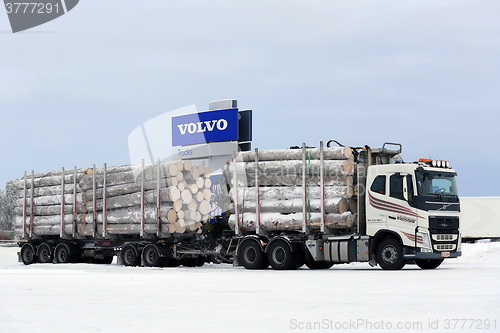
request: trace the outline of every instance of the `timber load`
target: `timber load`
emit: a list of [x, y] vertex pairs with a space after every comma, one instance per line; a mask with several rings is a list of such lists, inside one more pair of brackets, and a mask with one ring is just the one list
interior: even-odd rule
[[193, 165], [188, 159], [187, 161], [125, 166], [79, 169], [27, 174], [23, 178], [12, 182], [17, 194], [14, 223], [16, 235], [32, 238], [39, 236], [59, 236], [64, 238], [111, 237], [120, 235], [165, 236], [172, 234], [190, 234], [201, 231], [202, 223], [208, 221], [211, 208], [211, 169], [203, 165]]
[[351, 210], [353, 196], [354, 160], [352, 151], [349, 147], [307, 148], [305, 146], [301, 149], [285, 149], [248, 152], [240, 152], [226, 168], [225, 175], [233, 205], [230, 210], [229, 225], [231, 229], [242, 232], [281, 231], [323, 232], [339, 229], [350, 229], [356, 226], [356, 213]]

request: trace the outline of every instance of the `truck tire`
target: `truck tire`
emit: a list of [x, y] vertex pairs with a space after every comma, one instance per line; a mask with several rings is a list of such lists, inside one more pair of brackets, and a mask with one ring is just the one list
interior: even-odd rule
[[37, 251], [38, 257], [38, 262], [41, 263], [52, 263], [53, 261], [53, 249], [51, 245], [47, 243], [43, 243], [38, 247]]
[[295, 257], [291, 251], [290, 247], [285, 241], [281, 240], [277, 240], [272, 242], [268, 250], [268, 260], [272, 268], [276, 270], [289, 270], [297, 267], [294, 267], [296, 262]]
[[160, 255], [160, 252], [157, 246], [153, 244], [149, 244], [144, 248], [142, 257], [144, 265], [150, 267], [161, 267], [164, 260], [163, 259]]
[[247, 240], [242, 243], [239, 250], [239, 256], [238, 258], [240, 263], [247, 269], [260, 269], [267, 268], [269, 264], [266, 257], [262, 251], [260, 247], [255, 241], [251, 240]]
[[128, 266], [133, 267], [138, 266], [140, 263], [140, 256], [137, 249], [133, 246], [131, 245], [126, 245], [121, 251], [120, 255], [124, 266]]
[[56, 263], [71, 263], [74, 257], [70, 254], [70, 250], [68, 244], [64, 243], [60, 243], [56, 248], [54, 252]]
[[22, 261], [25, 265], [29, 265], [34, 263], [37, 261], [36, 250], [35, 246], [31, 243], [27, 243], [22, 246], [21, 251], [21, 257]]
[[389, 237], [382, 240], [378, 247], [377, 252], [377, 256], [378, 262], [383, 270], [398, 270], [402, 269], [405, 265], [405, 260], [403, 256], [403, 249], [401, 244], [398, 240]]
[[294, 264], [292, 269], [297, 269], [301, 267], [305, 264], [306, 260], [304, 252], [300, 251], [296, 252], [292, 252], [292, 254], [294, 257]]
[[422, 259], [418, 260], [415, 260], [416, 265], [422, 269], [434, 269], [438, 267], [444, 260], [445, 259]]

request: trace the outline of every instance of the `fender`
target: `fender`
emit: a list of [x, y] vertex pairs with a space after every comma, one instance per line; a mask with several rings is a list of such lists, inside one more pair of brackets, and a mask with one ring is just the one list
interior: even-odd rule
[[162, 244], [156, 243], [152, 243], [145, 246], [151, 245], [154, 246], [157, 250], [160, 256], [160, 257], [164, 257], [173, 258], [173, 254], [171, 248], [168, 247]]
[[278, 240], [281, 240], [287, 243], [290, 248], [292, 252], [302, 251], [303, 247], [301, 243], [295, 241], [294, 237], [286, 236], [276, 236], [267, 244], [265, 248], [265, 252], [267, 253], [267, 248], [274, 242]]
[[80, 250], [76, 244], [72, 242], [61, 242], [63, 243], [59, 243], [54, 249], [54, 253], [53, 251], [54, 254], [60, 246], [66, 246], [70, 255], [80, 255], [81, 251]]
[[46, 242], [41, 244], [37, 247], [36, 255], [39, 256], [39, 249], [40, 245], [44, 244], [48, 246], [50, 251], [53, 256], [54, 252], [54, 245], [52, 243]]
[[265, 246], [264, 242], [256, 235], [249, 235], [245, 237], [238, 242], [237, 248], [235, 252], [235, 254], [236, 258], [239, 254], [241, 244], [248, 241], [252, 241], [258, 244], [262, 252], [266, 252], [264, 250]]
[[370, 249], [371, 259], [372, 259], [376, 256], [378, 244], [384, 239], [387, 237], [392, 237], [396, 238], [403, 246], [403, 242], [401, 236], [396, 232], [392, 230], [385, 229], [381, 229], [374, 235], [370, 245]]

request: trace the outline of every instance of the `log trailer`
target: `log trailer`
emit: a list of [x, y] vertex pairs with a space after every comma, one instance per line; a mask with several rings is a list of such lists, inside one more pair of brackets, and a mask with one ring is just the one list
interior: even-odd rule
[[[295, 176], [284, 178], [296, 184], [294, 193], [301, 192], [302, 213], [287, 214], [264, 205], [263, 193], [273, 187], [282, 187], [273, 183], [274, 176], [269, 176], [264, 170], [266, 151], [245, 152], [244, 159], [245, 171], [252, 162], [257, 170], [244, 174], [245, 182], [252, 182], [252, 188], [240, 182], [238, 165], [238, 153], [224, 172], [225, 184], [214, 200], [226, 211], [226, 216], [217, 216], [190, 234], [165, 233], [158, 222], [158, 232], [132, 235], [116, 235], [97, 233], [90, 237], [52, 236], [30, 235], [20, 243], [19, 260], [26, 264], [55, 262], [60, 263], [83, 261], [98, 263], [111, 263], [114, 255], [126, 266], [151, 266], [160, 267], [180, 265], [193, 266], [202, 265], [209, 258], [218, 263], [224, 262], [250, 269], [272, 268], [279, 270], [295, 269], [304, 265], [312, 269], [326, 269], [340, 263], [367, 262], [372, 266], [379, 265], [386, 270], [400, 270], [407, 264], [415, 264], [424, 269], [436, 269], [446, 258], [455, 258], [461, 255], [461, 238], [459, 226], [460, 205], [455, 178], [456, 174], [448, 161], [424, 159], [407, 164], [401, 159], [402, 145], [386, 142], [382, 148], [358, 147], [330, 147], [331, 140], [326, 146], [313, 149], [306, 147], [284, 150], [283, 154], [300, 154], [302, 168], [296, 171]], [[335, 213], [328, 212], [329, 192], [325, 189], [328, 182], [351, 188], [353, 192], [348, 193], [350, 212], [341, 213], [337, 207]], [[351, 163], [352, 169], [348, 174], [328, 175], [327, 155], [338, 151], [353, 152], [344, 156], [347, 164]], [[319, 212], [311, 212], [311, 182], [313, 178], [320, 195]], [[239, 186], [255, 194], [256, 201], [249, 212]]]

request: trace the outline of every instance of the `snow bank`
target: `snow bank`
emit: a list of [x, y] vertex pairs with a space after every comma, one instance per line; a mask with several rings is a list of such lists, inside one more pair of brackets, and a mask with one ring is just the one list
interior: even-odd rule
[[490, 243], [485, 243], [463, 244], [462, 247], [462, 256], [456, 259], [457, 262], [464, 263], [493, 263], [500, 264], [500, 242], [492, 242]]

